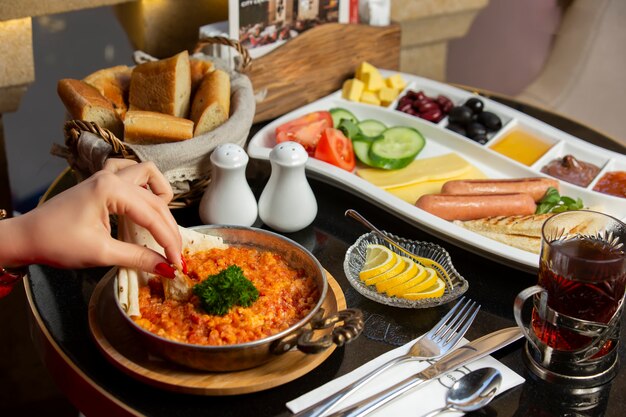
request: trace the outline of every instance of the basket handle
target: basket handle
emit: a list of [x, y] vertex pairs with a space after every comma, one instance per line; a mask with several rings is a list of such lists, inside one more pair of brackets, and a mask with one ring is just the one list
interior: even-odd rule
[[233, 48], [241, 55], [242, 59], [239, 63], [239, 68], [237, 68], [237, 72], [243, 73], [250, 69], [252, 63], [252, 59], [247, 49], [239, 41], [226, 37], [218, 36], [206, 37], [202, 35], [201, 36], [192, 53], [200, 52], [205, 46], [217, 44], [229, 46]]
[[112, 149], [112, 156], [139, 161], [139, 160], [135, 153], [110, 131], [108, 129], [100, 127], [94, 122], [90, 122], [76, 119], [67, 121], [64, 125], [65, 145], [71, 149], [76, 149], [77, 143], [80, 136], [83, 131], [92, 133], [111, 145]]

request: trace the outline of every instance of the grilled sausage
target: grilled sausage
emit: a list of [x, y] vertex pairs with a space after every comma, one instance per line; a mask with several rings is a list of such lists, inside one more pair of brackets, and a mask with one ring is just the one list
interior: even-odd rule
[[498, 194], [521, 193], [530, 194], [537, 203], [545, 194], [549, 187], [553, 187], [559, 190], [559, 181], [554, 179], [535, 177], [537, 178], [505, 179], [467, 180], [455, 180], [446, 182], [443, 186], [441, 192], [443, 194]]
[[458, 195], [432, 194], [423, 196], [418, 199], [415, 205], [419, 208], [446, 220], [461, 220], [465, 221], [494, 216], [528, 215], [534, 213], [536, 209], [536, 205], [533, 199], [529, 194], [517, 193], [511, 193], [507, 194]]

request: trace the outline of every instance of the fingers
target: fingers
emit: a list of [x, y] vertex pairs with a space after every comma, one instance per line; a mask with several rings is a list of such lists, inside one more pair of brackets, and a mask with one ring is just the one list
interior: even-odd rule
[[147, 190], [122, 182], [114, 197], [109, 208], [111, 212], [127, 216], [133, 222], [147, 229], [152, 235], [159, 245], [163, 247], [166, 255], [170, 262], [180, 266], [180, 255], [182, 251], [182, 241], [178, 227], [169, 210], [162, 200]]
[[129, 164], [115, 162], [108, 169], [114, 172], [119, 177], [129, 182], [139, 186], [149, 185], [151, 191], [168, 203], [173, 199], [173, 191], [168, 181], [158, 169], [154, 163], [150, 162], [144, 162], [139, 164], [135, 163]]
[[133, 165], [139, 164], [135, 161], [122, 158], [108, 158], [104, 165], [103, 169], [111, 172], [116, 173], [120, 170]]
[[152, 250], [138, 245], [111, 239], [106, 257], [112, 264], [141, 270], [152, 273], [155, 272], [156, 265], [164, 262], [169, 263], [163, 256]]

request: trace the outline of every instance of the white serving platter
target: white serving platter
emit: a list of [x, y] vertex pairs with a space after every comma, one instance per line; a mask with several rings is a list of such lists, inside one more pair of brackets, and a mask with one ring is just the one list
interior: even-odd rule
[[[622, 220], [626, 219], [626, 199], [592, 191], [593, 186], [607, 171], [626, 170], [626, 156], [588, 143], [516, 110], [481, 96], [485, 110], [495, 113], [502, 119], [503, 128], [489, 136], [489, 140], [484, 146], [445, 128], [447, 117], [435, 124], [420, 118], [395, 110], [395, 101], [388, 108], [344, 100], [339, 91], [278, 118], [261, 129], [249, 142], [247, 152], [252, 158], [269, 160], [269, 153], [275, 145], [275, 127], [310, 112], [340, 107], [348, 109], [360, 120], [373, 118], [391, 126], [410, 126], [419, 130], [426, 139], [426, 144], [416, 159], [436, 156], [454, 152], [482, 171], [489, 178], [549, 177], [539, 171], [551, 160], [570, 154], [581, 160], [601, 166], [601, 171], [587, 188], [560, 181], [561, 194], [575, 198], [580, 197], [587, 208], [599, 210]], [[478, 254], [519, 269], [536, 272], [539, 262], [538, 255], [506, 245], [460, 227], [424, 211], [377, 187], [354, 174], [314, 158], [309, 158], [305, 167], [308, 174], [363, 198], [425, 231], [446, 241]], [[515, 127], [535, 133], [543, 139], [552, 142], [553, 146], [530, 167], [489, 149], [489, 145], [494, 143]], [[429, 96], [445, 95], [458, 106], [475, 94], [438, 82], [407, 74], [401, 74], [408, 84], [405, 90], [423, 91]], [[393, 75], [391, 71], [381, 71], [384, 76]]]

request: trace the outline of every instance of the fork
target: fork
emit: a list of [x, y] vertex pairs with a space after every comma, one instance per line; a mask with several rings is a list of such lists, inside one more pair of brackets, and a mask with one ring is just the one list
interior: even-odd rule
[[294, 417], [320, 417], [356, 390], [383, 372], [395, 365], [406, 362], [434, 359], [446, 353], [455, 347], [467, 331], [474, 320], [480, 308], [476, 302], [462, 297], [457, 303], [435, 326], [416, 341], [411, 347], [408, 353], [392, 359], [371, 372], [328, 397], [295, 414]]

